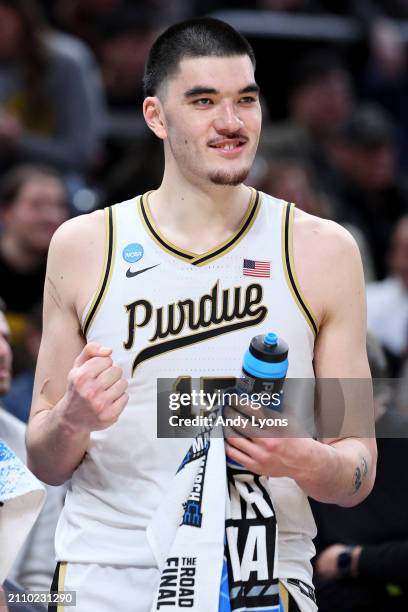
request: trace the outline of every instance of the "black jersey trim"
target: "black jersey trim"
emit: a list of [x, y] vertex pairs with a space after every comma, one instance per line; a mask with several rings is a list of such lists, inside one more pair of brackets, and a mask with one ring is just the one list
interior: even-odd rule
[[259, 192], [256, 191], [255, 199], [243, 224], [234, 236], [223, 246], [203, 256], [198, 256], [192, 263], [197, 266], [207, 263], [230, 249], [246, 234], [254, 221], [259, 208], [260, 202]]
[[145, 202], [145, 198], [147, 198], [148, 194], [143, 194], [140, 199], [140, 209], [142, 216], [143, 220], [149, 231], [157, 242], [164, 248], [169, 251], [178, 256], [189, 261], [194, 259], [194, 255], [177, 248], [169, 243], [163, 236], [159, 234], [150, 219], [147, 211]]
[[[63, 594], [65, 589], [65, 581], [67, 569], [67, 562], [57, 562], [52, 582], [50, 589], [50, 596], [54, 595]], [[58, 603], [58, 599], [56, 602], [50, 602], [48, 606], [48, 612], [64, 612], [66, 606], [62, 603]]]
[[159, 246], [171, 254], [195, 266], [201, 266], [207, 264], [228, 252], [246, 235], [253, 223], [256, 217], [260, 207], [260, 193], [251, 188], [252, 190], [250, 201], [245, 214], [236, 233], [225, 242], [205, 253], [197, 254], [180, 248], [168, 241], [159, 231], [155, 226], [149, 210], [148, 200], [149, 192], [140, 197], [138, 203], [139, 212], [146, 229]]
[[287, 273], [287, 278], [294, 296], [300, 308], [316, 337], [318, 331], [318, 327], [316, 320], [301, 293], [296, 276], [292, 254], [292, 235], [291, 231], [293, 223], [294, 204], [287, 202], [284, 214], [284, 263]]
[[113, 265], [114, 251], [115, 233], [113, 207], [109, 207], [105, 209], [106, 219], [105, 259], [100, 284], [88, 313], [85, 320], [83, 327], [84, 336], [86, 337], [91, 324], [95, 317], [101, 305], [107, 290]]

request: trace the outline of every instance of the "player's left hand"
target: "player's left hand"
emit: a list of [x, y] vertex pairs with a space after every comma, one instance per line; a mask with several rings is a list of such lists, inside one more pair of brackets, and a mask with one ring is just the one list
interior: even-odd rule
[[245, 467], [252, 472], [261, 475], [277, 477], [289, 477], [299, 481], [303, 480], [302, 476], [305, 472], [316, 443], [312, 438], [270, 438], [258, 437], [254, 438], [232, 437], [233, 434], [225, 438], [225, 448], [227, 456]]
[[276, 425], [268, 425], [261, 427], [253, 423], [252, 415], [256, 415], [254, 418], [255, 422], [262, 423], [262, 419], [275, 419], [284, 418], [286, 414], [266, 408], [254, 411], [240, 406], [230, 406], [223, 410], [223, 417], [232, 418], [238, 415], [250, 418], [249, 422], [245, 425], [224, 428], [225, 448], [227, 456], [245, 467], [252, 472], [261, 475], [279, 477], [290, 477], [298, 481], [308, 478], [307, 469], [312, 464], [311, 459], [318, 443], [305, 433], [292, 418], [288, 419], [288, 426]]

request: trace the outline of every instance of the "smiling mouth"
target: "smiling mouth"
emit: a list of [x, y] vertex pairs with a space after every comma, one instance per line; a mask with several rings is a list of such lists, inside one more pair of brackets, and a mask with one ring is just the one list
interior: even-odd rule
[[214, 143], [210, 143], [208, 147], [218, 149], [224, 151], [232, 151], [241, 148], [245, 145], [247, 141], [243, 139], [236, 139], [232, 140], [231, 139], [227, 140], [222, 140]]

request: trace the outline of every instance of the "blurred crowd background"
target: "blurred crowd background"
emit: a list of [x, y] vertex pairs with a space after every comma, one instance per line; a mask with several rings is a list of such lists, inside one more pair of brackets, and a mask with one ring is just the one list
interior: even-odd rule
[[[163, 28], [183, 18], [212, 14], [229, 22], [250, 40], [258, 60], [257, 80], [261, 88], [264, 119], [263, 135], [249, 183], [306, 211], [341, 223], [353, 234], [361, 250], [367, 287], [369, 326], [386, 354], [387, 365], [382, 374], [396, 378], [395, 391], [385, 404], [404, 419], [408, 408], [408, 0], [171, 0], [0, 0], [0, 293], [6, 303], [14, 354], [13, 381], [10, 391], [1, 400], [2, 406], [24, 423], [28, 420], [34, 372], [41, 334], [41, 306], [47, 251], [53, 232], [66, 219], [128, 198], [159, 186], [163, 167], [162, 145], [146, 127], [141, 113], [143, 67], [150, 45]], [[403, 578], [408, 582], [408, 550], [403, 551], [395, 578], [395, 558], [391, 555], [391, 576], [383, 568], [365, 578], [370, 587], [377, 581], [399, 585], [392, 595], [393, 606], [399, 605]], [[370, 532], [370, 546], [384, 543], [384, 537], [407, 544], [408, 528], [400, 523], [389, 533]], [[378, 594], [369, 610], [380, 610]], [[345, 610], [366, 610], [347, 602]], [[383, 607], [388, 610], [408, 609], [403, 607]], [[387, 470], [384, 482], [392, 478]]]

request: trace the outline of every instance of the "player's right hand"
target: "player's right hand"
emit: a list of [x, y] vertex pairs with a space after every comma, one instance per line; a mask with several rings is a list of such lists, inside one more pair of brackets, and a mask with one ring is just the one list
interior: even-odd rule
[[116, 422], [128, 402], [128, 395], [126, 391], [128, 385], [121, 368], [114, 365], [111, 356], [111, 348], [101, 347], [95, 343], [88, 343], [76, 359], [67, 379], [67, 388], [61, 404], [61, 415], [66, 426], [75, 430], [90, 431], [103, 430]]

